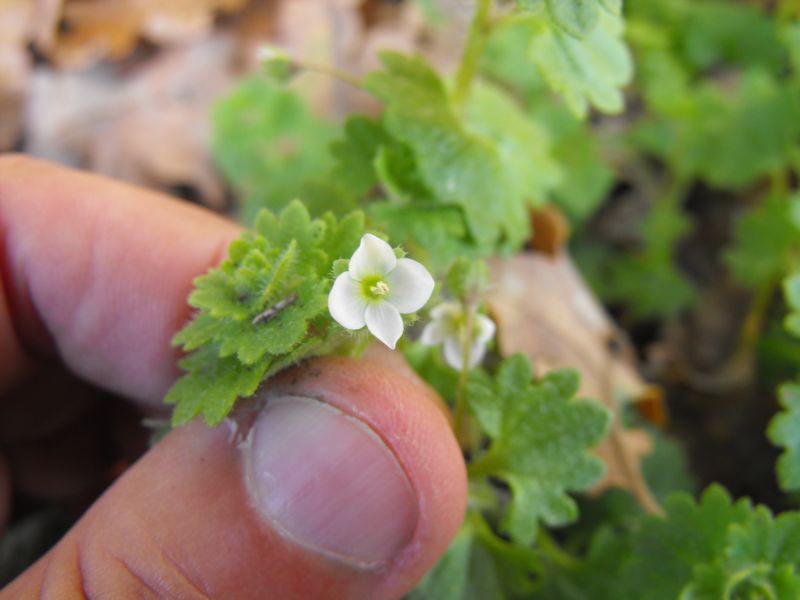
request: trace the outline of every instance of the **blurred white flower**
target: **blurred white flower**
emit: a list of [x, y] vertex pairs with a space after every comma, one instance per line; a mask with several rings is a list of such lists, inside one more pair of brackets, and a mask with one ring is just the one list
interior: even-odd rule
[[366, 325], [371, 333], [390, 348], [394, 349], [403, 331], [402, 314], [415, 312], [424, 306], [430, 297], [434, 287], [434, 280], [425, 267], [417, 261], [405, 258], [398, 259], [389, 244], [372, 234], [367, 234], [362, 237], [360, 245], [349, 261], [349, 270], [337, 277], [330, 292], [328, 302], [330, 314], [339, 324], [348, 329], [357, 330]]
[[262, 45], [256, 51], [256, 58], [262, 62], [268, 62], [277, 60], [288, 61], [290, 56], [283, 50], [274, 46], [268, 45]]
[[443, 345], [443, 354], [445, 362], [454, 369], [460, 370], [464, 369], [464, 359], [466, 354], [469, 369], [480, 363], [485, 354], [488, 343], [495, 334], [495, 323], [485, 315], [475, 314], [473, 318], [471, 339], [467, 339], [468, 316], [464, 306], [460, 303], [454, 302], [444, 302], [435, 307], [431, 312], [431, 322], [427, 324], [422, 333], [420, 340], [424, 345]]

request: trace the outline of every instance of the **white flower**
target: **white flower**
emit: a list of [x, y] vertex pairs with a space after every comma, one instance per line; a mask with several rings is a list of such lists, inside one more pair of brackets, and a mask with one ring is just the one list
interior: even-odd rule
[[394, 348], [403, 331], [402, 313], [413, 313], [423, 307], [430, 297], [434, 287], [434, 280], [425, 267], [418, 262], [407, 258], [398, 259], [389, 244], [370, 233], [362, 237], [360, 245], [349, 261], [349, 270], [337, 277], [330, 292], [328, 302], [330, 314], [339, 324], [348, 329], [357, 330], [366, 325], [371, 333], [390, 348]]
[[495, 334], [495, 325], [493, 321], [484, 315], [478, 314], [474, 315], [472, 326], [472, 339], [467, 341], [467, 314], [465, 308], [461, 303], [451, 302], [445, 302], [435, 307], [431, 312], [431, 322], [424, 328], [420, 340], [423, 344], [430, 345], [443, 344], [443, 353], [446, 364], [460, 371], [464, 368], [465, 348], [468, 352], [468, 368], [476, 366], [484, 357], [488, 343]]

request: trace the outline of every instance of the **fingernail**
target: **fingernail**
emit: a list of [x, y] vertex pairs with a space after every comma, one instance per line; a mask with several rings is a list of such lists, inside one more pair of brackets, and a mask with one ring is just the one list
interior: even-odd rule
[[306, 547], [360, 566], [368, 566], [390, 560], [410, 541], [416, 526], [418, 502], [408, 478], [395, 457], [378, 435], [363, 422], [325, 403], [305, 397], [286, 396], [271, 400], [258, 418], [250, 434], [250, 444], [245, 448], [250, 490], [260, 511], [280, 531]]

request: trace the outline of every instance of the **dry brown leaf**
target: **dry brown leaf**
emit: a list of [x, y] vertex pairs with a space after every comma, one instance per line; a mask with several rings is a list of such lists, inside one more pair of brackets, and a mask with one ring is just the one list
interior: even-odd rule
[[33, 8], [33, 17], [30, 30], [30, 39], [40, 48], [44, 48], [51, 44], [57, 30], [63, 8], [64, 0], [32, 0]]
[[[25, 151], [69, 165], [87, 169], [149, 187], [168, 188], [177, 185], [193, 186], [204, 203], [220, 208], [225, 192], [209, 156], [211, 102], [230, 89], [245, 72], [257, 68], [256, 49], [279, 33], [296, 45], [298, 56], [332, 56], [334, 46], [344, 42], [342, 22], [357, 26], [355, 15], [357, 0], [329, 0], [325, 2], [251, 2], [236, 18], [230, 19], [213, 35], [189, 44], [183, 39], [204, 33], [214, 10], [237, 10], [246, 0], [214, 0], [170, 3], [169, 9], [157, 7], [153, 0], [127, 0], [120, 2], [67, 0], [63, 7], [64, 21], [81, 25], [48, 40], [50, 28], [42, 26], [32, 35], [64, 64], [92, 64], [99, 58], [125, 57], [141, 35], [152, 39], [164, 32], [164, 42], [185, 42], [153, 53], [140, 53], [120, 66], [107, 62], [75, 72], [40, 65], [31, 79], [31, 94], [25, 110]], [[330, 112], [332, 101], [332, 78], [318, 74], [307, 79], [326, 87], [316, 100]], [[60, 10], [54, 0], [43, 0], [42, 9], [58, 22]], [[185, 29], [169, 28], [170, 18]], [[187, 9], [198, 19], [183, 16]], [[279, 11], [283, 15], [280, 23], [275, 16]]]
[[669, 417], [664, 396], [664, 389], [657, 385], [651, 384], [645, 387], [640, 396], [637, 403], [637, 410], [640, 416], [648, 422], [660, 428], [665, 428], [669, 423]]
[[63, 4], [59, 28], [51, 27], [42, 29], [36, 37], [38, 48], [56, 64], [63, 67], [84, 68], [92, 65], [102, 59], [119, 60], [128, 56], [136, 47], [141, 37], [158, 45], [174, 45], [197, 41], [210, 32], [217, 12], [231, 13], [241, 10], [249, 0], [173, 0], [166, 2], [162, 0], [69, 0]]
[[[361, 35], [353, 39], [344, 58], [347, 69], [359, 75], [381, 68], [379, 57], [380, 51], [391, 50], [409, 54], [419, 53], [441, 73], [453, 73], [459, 61], [462, 46], [474, 7], [472, 3], [455, 0], [438, 0], [439, 9], [446, 18], [439, 26], [427, 20], [418, 2], [408, 2], [388, 7], [384, 5], [368, 14], [369, 26], [361, 29]], [[363, 93], [352, 91], [349, 96], [350, 105], [361, 111], [368, 112], [376, 108]]]
[[533, 360], [537, 372], [541, 374], [555, 368], [570, 367], [578, 368], [582, 374], [581, 394], [598, 399], [603, 399], [606, 375], [610, 377], [611, 386], [615, 396], [638, 397], [644, 385], [633, 364], [619, 357], [608, 358], [608, 342], [615, 337], [615, 327], [565, 252], [552, 257], [538, 253], [524, 253], [505, 260], [494, 261], [491, 267], [493, 278], [490, 299], [490, 308], [498, 327], [498, 343], [502, 353], [523, 352]]
[[440, 72], [452, 71], [456, 66], [460, 58], [461, 48], [473, 10], [471, 6], [464, 10], [453, 10], [447, 14], [446, 26], [438, 27], [427, 20], [418, 3], [406, 2], [399, 5], [372, 13], [370, 27], [362, 30], [362, 36], [351, 43], [351, 54], [348, 59], [352, 69], [360, 74], [380, 68], [379, 52], [383, 50], [393, 50], [405, 53], [422, 53], [429, 62]]
[[630, 468], [640, 468], [641, 460], [653, 450], [653, 443], [649, 434], [642, 429], [626, 429], [619, 432], [622, 447], [627, 457], [627, 461], [621, 456], [619, 448], [615, 448], [609, 439], [594, 449], [594, 454], [603, 460], [606, 466], [606, 470], [601, 481], [596, 484], [592, 491], [598, 493], [613, 486], [634, 491], [631, 479]]
[[26, 114], [26, 152], [149, 187], [194, 186], [208, 204], [219, 207], [223, 203], [224, 193], [208, 154], [210, 131], [209, 117], [211, 105], [215, 98], [230, 87], [238, 75], [231, 65], [236, 46], [230, 36], [221, 34], [180, 49], [163, 51], [131, 75], [109, 68], [96, 68], [80, 73], [57, 72], [46, 68], [38, 68], [33, 79]]
[[530, 218], [532, 233], [531, 247], [537, 251], [553, 257], [561, 253], [569, 238], [570, 232], [570, 225], [564, 213], [555, 206], [548, 204], [531, 212]]
[[[348, 60], [350, 43], [361, 35], [362, 23], [357, 10], [360, 0], [292, 0], [282, 3], [275, 17], [274, 37], [270, 42], [283, 49], [291, 56], [305, 63], [347, 71], [352, 70]], [[312, 72], [300, 75], [293, 83], [293, 87], [320, 113], [341, 117], [352, 110], [349, 97], [351, 93], [350, 86], [330, 76]]]
[[[397, 5], [374, 2], [364, 4], [362, 0], [294, 0], [281, 4], [276, 14], [271, 42], [302, 62], [332, 68], [358, 77], [380, 67], [379, 54], [383, 49], [409, 53], [420, 52], [440, 71], [448, 72], [453, 70], [458, 61], [464, 35], [473, 8], [454, 10], [448, 14], [447, 26], [436, 29], [424, 17], [417, 2], [405, 2]], [[379, 108], [377, 101], [362, 90], [325, 75], [308, 73], [300, 76], [293, 86], [310, 101], [318, 112], [340, 117], [352, 112], [375, 113]]]
[[[520, 351], [530, 358], [539, 376], [553, 369], [567, 367], [579, 369], [581, 375], [580, 395], [603, 402], [616, 415], [620, 400], [636, 400], [646, 388], [631, 360], [611, 351], [610, 342], [616, 338], [614, 325], [593, 295], [566, 253], [560, 253], [552, 257], [539, 253], [524, 253], [505, 260], [496, 260], [491, 264], [492, 286], [488, 299], [490, 311], [497, 324], [497, 339], [500, 352], [505, 356]], [[612, 433], [595, 451], [606, 461], [607, 471], [603, 479], [594, 487], [597, 491], [616, 485], [629, 489], [639, 496], [643, 494], [640, 461], [651, 449], [652, 442], [644, 431], [632, 429], [621, 430], [615, 427]]]
[[14, 144], [21, 133], [21, 118], [31, 65], [31, 61], [26, 48], [33, 12], [33, 4], [28, 0], [0, 0], [0, 151], [9, 150]]
[[[256, 49], [266, 41], [283, 47], [300, 59], [356, 73], [372, 67], [378, 47], [392, 47], [410, 51], [423, 45], [427, 54], [446, 35], [431, 35], [413, 3], [385, 10], [369, 32], [364, 31], [360, 0], [298, 0], [266, 2], [262, 0], [117, 0], [1, 0], [27, 9], [27, 27], [13, 27], [13, 32], [25, 32], [26, 38], [4, 36], [0, 41], [0, 77], [3, 71], [3, 49], [11, 47], [18, 63], [28, 68], [30, 58], [24, 48], [31, 41], [53, 64], [38, 66], [34, 77], [26, 75], [17, 86], [0, 86], [0, 142], [18, 138], [20, 119], [8, 117], [23, 107], [20, 99], [30, 84], [32, 96], [24, 111], [26, 151], [73, 166], [89, 169], [149, 187], [194, 186], [205, 203], [219, 207], [223, 197], [222, 187], [208, 157], [210, 100], [230, 87], [245, 71], [257, 69]], [[295, 87], [322, 113], [339, 116], [366, 107], [371, 97], [324, 74], [301, 75]], [[191, 41], [207, 35], [215, 13], [240, 11], [216, 30], [212, 41]], [[166, 47], [156, 51], [130, 54], [142, 38]], [[434, 50], [434, 59], [457, 58], [457, 44], [450, 44], [451, 51]], [[224, 49], [204, 54], [203, 48], [216, 48], [225, 37]], [[78, 66], [84, 69], [67, 74], [61, 68]]]
[[258, 50], [266, 41], [270, 41], [275, 37], [276, 17], [281, 3], [273, 2], [253, 1], [231, 22], [231, 31], [237, 40], [239, 55], [236, 59], [240, 62], [246, 63], [249, 68], [255, 69], [257, 65]]

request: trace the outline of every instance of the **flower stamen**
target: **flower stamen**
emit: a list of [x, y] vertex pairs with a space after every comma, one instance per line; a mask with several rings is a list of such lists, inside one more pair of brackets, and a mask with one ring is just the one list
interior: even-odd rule
[[375, 295], [381, 297], [385, 296], [389, 293], [390, 289], [389, 285], [386, 282], [381, 280], [374, 285], [370, 287], [370, 292]]

